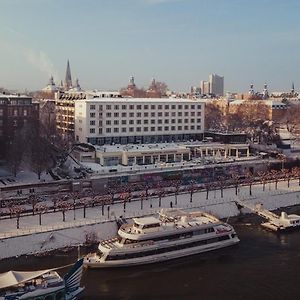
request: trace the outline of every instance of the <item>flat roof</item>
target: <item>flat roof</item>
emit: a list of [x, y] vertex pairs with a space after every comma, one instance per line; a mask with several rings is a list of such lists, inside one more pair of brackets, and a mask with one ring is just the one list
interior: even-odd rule
[[184, 102], [191, 103], [196, 104], [194, 103], [204, 104], [205, 102], [206, 101], [196, 99], [180, 98], [125, 98], [105, 97], [103, 98], [82, 99], [76, 101], [76, 103], [83, 102], [91, 102], [91, 103], [95, 102], [99, 103], [100, 102], [114, 102], [135, 103], [139, 103], [143, 104], [152, 103], [168, 103], [166, 102], [173, 103], [180, 103]]
[[150, 217], [133, 218], [133, 220], [136, 224], [143, 225], [147, 225], [156, 224], [160, 223], [160, 220], [152, 216], [148, 216]]
[[119, 145], [121, 144], [112, 145], [94, 146], [96, 150], [96, 151], [107, 152], [112, 152], [125, 151], [129, 152], [144, 151], [159, 151], [166, 150], [164, 151], [171, 150], [176, 150], [180, 149], [182, 150], [187, 149], [187, 146], [183, 144], [169, 143], [160, 143], [156, 144], [137, 144]]

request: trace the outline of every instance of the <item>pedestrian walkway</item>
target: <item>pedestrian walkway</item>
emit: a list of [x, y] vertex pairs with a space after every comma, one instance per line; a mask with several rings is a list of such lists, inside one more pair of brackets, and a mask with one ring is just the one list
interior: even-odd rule
[[200, 209], [214, 214], [218, 217], [222, 218], [238, 214], [238, 210], [235, 204], [235, 200], [248, 200], [254, 203], [261, 202], [269, 209], [274, 209], [279, 207], [300, 204], [300, 188], [298, 180], [291, 180], [289, 189], [286, 181], [279, 181], [277, 190], [274, 183], [267, 183], [264, 191], [262, 184], [254, 184], [252, 187], [252, 195], [250, 195], [250, 190], [249, 186], [239, 186], [237, 196], [234, 187], [224, 189], [222, 198], [220, 190], [213, 190], [208, 192], [208, 200], [206, 190], [194, 193], [191, 200], [190, 193], [185, 192], [178, 195], [176, 204], [176, 198], [174, 194], [165, 196], [161, 200], [161, 207], [159, 207], [159, 201], [158, 197], [141, 200], [136, 200], [125, 203], [117, 203], [104, 206], [102, 212], [102, 206], [90, 207], [86, 208], [86, 218], [84, 218], [84, 212], [83, 208], [66, 211], [65, 215], [66, 221], [63, 223], [63, 213], [59, 211], [42, 215], [42, 225], [39, 227], [39, 215], [33, 215], [25, 216], [20, 218], [20, 228], [16, 230], [16, 218], [0, 220], [0, 239], [11, 237], [21, 236], [36, 233], [46, 232], [103, 223], [110, 221], [121, 216], [128, 218], [145, 215], [149, 215], [155, 213], [161, 208], [176, 207], [186, 209]]

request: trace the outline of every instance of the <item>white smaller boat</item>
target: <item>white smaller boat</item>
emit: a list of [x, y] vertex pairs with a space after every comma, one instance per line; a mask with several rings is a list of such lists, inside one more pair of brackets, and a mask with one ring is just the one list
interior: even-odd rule
[[79, 299], [84, 290], [84, 287], [79, 287], [83, 269], [83, 259], [81, 259], [76, 262], [72, 268], [63, 278], [54, 270], [58, 269], [52, 269], [33, 271], [11, 271], [0, 274], [0, 300], [72, 300]]
[[300, 227], [300, 216], [295, 214], [291, 214], [289, 215], [285, 212], [281, 212], [281, 214], [279, 218], [276, 214], [277, 218], [269, 219], [269, 221], [261, 224], [264, 228], [270, 229], [274, 231], [286, 231], [298, 228]]
[[280, 216], [264, 208], [262, 203], [251, 204], [244, 201], [239, 200], [235, 202], [238, 204], [236, 205], [250, 209], [252, 212], [258, 215], [267, 220], [267, 222], [261, 223], [261, 226], [274, 231], [286, 231], [298, 228], [300, 227], [300, 216], [295, 214], [291, 214], [289, 215], [285, 212], [281, 212]]

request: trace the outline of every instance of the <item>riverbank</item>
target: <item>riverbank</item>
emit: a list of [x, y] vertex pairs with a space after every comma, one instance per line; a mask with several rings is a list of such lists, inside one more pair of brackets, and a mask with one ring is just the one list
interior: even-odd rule
[[[88, 243], [97, 243], [99, 240], [108, 238], [116, 234], [117, 226], [114, 217], [123, 216], [127, 218], [152, 214], [164, 207], [170, 207], [171, 203], [175, 207], [191, 210], [195, 210], [199, 209], [210, 213], [220, 218], [226, 218], [238, 216], [240, 212], [235, 203], [235, 199], [242, 199], [253, 203], [262, 202], [265, 208], [271, 210], [300, 204], [300, 188], [298, 180], [292, 180], [288, 186], [287, 181], [280, 181], [276, 190], [275, 183], [268, 183], [264, 189], [262, 184], [256, 184], [252, 186], [252, 195], [250, 196], [249, 186], [240, 186], [236, 196], [235, 188], [224, 189], [222, 198], [220, 190], [210, 191], [207, 198], [207, 192], [203, 191], [194, 193], [191, 202], [190, 194], [188, 193], [178, 195], [177, 206], [175, 203], [175, 196], [171, 195], [165, 196], [161, 202], [161, 207], [157, 198], [146, 201], [134, 201], [127, 203], [124, 212], [124, 205], [120, 202], [109, 207], [105, 206], [103, 216], [101, 207], [91, 207], [86, 209], [86, 218], [83, 218], [83, 210], [77, 210], [74, 215], [73, 211], [66, 212], [66, 222], [62, 222], [62, 213], [58, 212], [51, 214], [47, 214], [43, 216], [43, 226], [38, 225], [38, 216], [29, 216], [23, 217], [20, 221], [20, 229], [15, 229], [15, 220], [11, 219], [0, 220], [0, 259], [24, 255], [35, 255], [69, 247], [76, 247]], [[242, 210], [246, 213], [250, 211]]]

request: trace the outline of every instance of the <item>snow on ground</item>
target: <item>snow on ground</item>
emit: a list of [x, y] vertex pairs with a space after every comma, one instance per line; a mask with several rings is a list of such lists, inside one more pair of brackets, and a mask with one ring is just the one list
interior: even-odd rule
[[25, 183], [32, 183], [49, 181], [53, 181], [52, 177], [48, 173], [44, 172], [41, 175], [41, 179], [39, 180], [37, 174], [29, 170], [20, 170], [15, 178], [12, 173], [8, 171], [5, 167], [0, 167], [0, 186], [4, 186], [12, 184]]
[[[123, 203], [117, 203], [109, 206], [109, 215], [107, 204], [104, 208], [104, 215], [102, 215], [102, 206], [90, 207], [86, 209], [86, 218], [83, 218], [83, 208], [76, 209], [74, 217], [74, 210], [66, 211], [66, 222], [62, 222], [62, 212], [49, 213], [42, 216], [42, 226], [39, 226], [39, 215], [29, 216], [20, 218], [20, 229], [16, 230], [16, 219], [0, 219], [0, 259], [19, 255], [56, 249], [68, 246], [81, 244], [85, 242], [87, 234], [95, 234], [98, 240], [107, 238], [113, 236], [116, 232], [116, 225], [114, 221], [114, 216], [118, 217], [122, 215], [127, 218], [138, 216], [153, 214], [159, 210], [159, 202], [158, 198], [152, 198], [147, 201], [143, 200], [143, 209], [141, 209], [141, 200], [136, 200], [126, 204], [125, 212]], [[273, 210], [277, 208], [300, 204], [300, 188], [298, 180], [291, 180], [289, 189], [286, 181], [282, 181], [278, 182], [278, 189], [275, 191], [275, 183], [270, 183], [266, 184], [264, 192], [261, 184], [254, 185], [252, 188], [252, 196], [249, 195], [249, 186], [240, 186], [237, 197], [235, 194], [235, 188], [224, 189], [224, 196], [222, 199], [220, 190], [210, 191], [206, 200], [206, 191], [194, 193], [193, 198], [193, 202], [190, 202], [190, 193], [178, 195], [178, 202], [175, 206], [175, 195], [169, 195], [162, 198], [162, 207], [170, 207], [171, 203], [175, 207], [194, 210], [199, 209], [213, 214], [220, 218], [225, 218], [238, 215], [239, 211], [234, 202], [235, 199], [245, 200], [253, 203], [262, 202], [265, 208]]]

